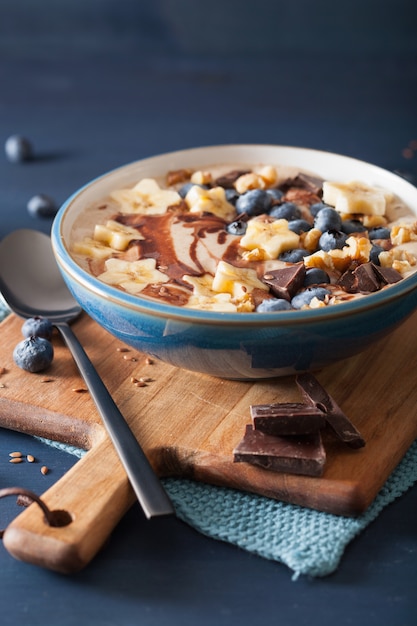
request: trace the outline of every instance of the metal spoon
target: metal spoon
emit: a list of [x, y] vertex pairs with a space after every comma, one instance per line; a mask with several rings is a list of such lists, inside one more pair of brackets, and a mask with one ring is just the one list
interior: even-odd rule
[[23, 318], [38, 316], [48, 318], [60, 332], [73, 357], [94, 401], [145, 514], [148, 518], [175, 513], [173, 505], [136, 439], [81, 345], [68, 324], [81, 313], [81, 308], [71, 295], [61, 275], [53, 254], [50, 239], [47, 235], [37, 231], [28, 229], [23, 229], [12, 232], [0, 242], [0, 290], [4, 299], [12, 310]]

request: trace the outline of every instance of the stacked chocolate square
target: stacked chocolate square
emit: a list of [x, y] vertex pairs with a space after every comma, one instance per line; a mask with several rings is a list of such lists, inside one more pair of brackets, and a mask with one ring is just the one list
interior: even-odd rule
[[261, 405], [251, 405], [250, 410], [252, 423], [247, 425], [244, 436], [233, 452], [235, 462], [246, 462], [273, 471], [314, 476], [322, 476], [326, 461], [326, 452], [323, 444], [321, 432], [323, 428], [329, 425], [337, 437], [352, 448], [359, 448], [365, 445], [364, 439], [346, 416], [313, 375], [306, 373], [295, 377], [305, 403], [277, 403]]

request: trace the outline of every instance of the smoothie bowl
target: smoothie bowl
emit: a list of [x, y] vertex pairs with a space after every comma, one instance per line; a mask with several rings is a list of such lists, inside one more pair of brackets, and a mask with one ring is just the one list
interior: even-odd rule
[[417, 189], [401, 178], [381, 168], [344, 156], [308, 149], [268, 145], [223, 145], [185, 150], [145, 159], [111, 171], [77, 191], [59, 210], [52, 228], [52, 244], [57, 263], [73, 296], [93, 319], [124, 343], [175, 366], [223, 378], [253, 380], [314, 370], [359, 353], [394, 329], [417, 308]]

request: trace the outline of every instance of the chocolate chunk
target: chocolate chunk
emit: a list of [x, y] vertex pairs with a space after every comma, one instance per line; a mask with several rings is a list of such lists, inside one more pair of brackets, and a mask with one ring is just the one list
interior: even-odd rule
[[234, 450], [234, 462], [244, 462], [277, 472], [314, 476], [321, 476], [325, 467], [326, 456], [319, 431], [313, 434], [283, 437], [272, 436], [253, 429], [252, 425], [247, 425], [244, 437]]
[[278, 270], [271, 271], [264, 275], [263, 282], [269, 286], [273, 294], [278, 297], [290, 301], [292, 298], [303, 285], [305, 277], [306, 270], [303, 262], [299, 263], [296, 263]]
[[377, 291], [381, 288], [381, 284], [377, 276], [374, 271], [373, 264], [369, 262], [370, 263], [364, 263], [358, 266], [353, 272], [357, 281], [357, 290], [361, 293], [371, 293]]
[[259, 430], [267, 434], [278, 436], [305, 434], [317, 432], [320, 428], [324, 427], [326, 422], [323, 412], [315, 406], [310, 404], [296, 403], [273, 403], [271, 404], [251, 405], [250, 410], [253, 426], [255, 430]]
[[353, 425], [334, 400], [329, 395], [312, 374], [307, 373], [297, 375], [296, 382], [305, 400], [311, 404], [323, 410], [326, 421], [331, 426], [338, 438], [353, 448], [360, 448], [365, 445], [365, 441], [361, 435]]
[[323, 179], [303, 173], [299, 173], [298, 175], [293, 178], [284, 181], [280, 187], [283, 191], [287, 190], [292, 187], [296, 187], [304, 189], [313, 193], [316, 195], [321, 196], [322, 194], [322, 189]]
[[234, 188], [234, 182], [241, 176], [250, 173], [250, 170], [233, 170], [222, 176], [218, 177], [215, 181], [215, 185], [220, 186], [226, 189]]
[[398, 271], [391, 267], [384, 267], [373, 265], [374, 272], [379, 278], [382, 283], [387, 284], [393, 284], [400, 281], [402, 279], [402, 275]]

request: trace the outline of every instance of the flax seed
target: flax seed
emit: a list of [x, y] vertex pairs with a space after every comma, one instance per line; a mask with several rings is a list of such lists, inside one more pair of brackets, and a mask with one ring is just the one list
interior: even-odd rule
[[23, 458], [19, 457], [14, 457], [9, 460], [9, 462], [15, 464], [23, 462]]
[[146, 387], [147, 385], [148, 384], [142, 381], [138, 380], [135, 384], [135, 386], [140, 387]]
[[125, 352], [129, 352], [130, 350], [128, 348], [124, 347], [118, 347], [116, 350], [119, 352], [123, 353]]
[[20, 451], [17, 451], [9, 453], [9, 456], [13, 458], [19, 458], [23, 456], [21, 452]]
[[87, 389], [83, 388], [73, 388], [72, 391], [76, 393], [87, 393]]
[[35, 461], [35, 457], [33, 455], [29, 454], [26, 457], [26, 458], [29, 463], [33, 463]]
[[0, 375], [2, 375], [6, 373], [7, 371], [8, 370], [4, 367], [0, 367]]
[[48, 467], [46, 466], [42, 466], [40, 470], [43, 475], [46, 475], [49, 471]]
[[148, 357], [147, 357], [145, 361], [146, 364], [151, 365], [154, 363], [153, 359], [152, 359]]

